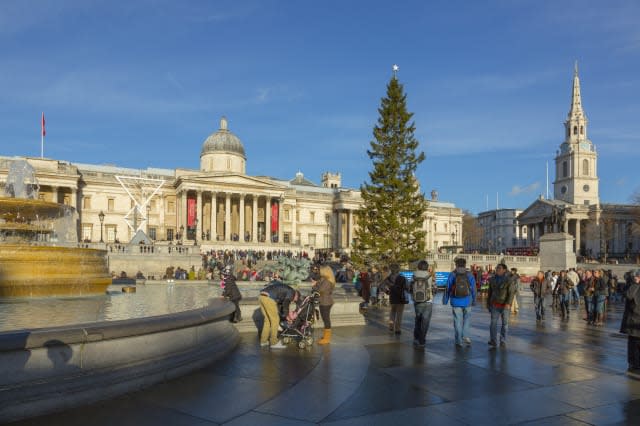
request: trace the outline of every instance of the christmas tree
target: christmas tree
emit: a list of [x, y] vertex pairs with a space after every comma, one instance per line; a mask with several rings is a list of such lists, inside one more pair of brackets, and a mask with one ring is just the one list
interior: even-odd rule
[[427, 205], [415, 176], [416, 168], [425, 158], [424, 152], [417, 152], [419, 143], [414, 136], [415, 124], [410, 121], [413, 114], [407, 111], [406, 96], [403, 92], [403, 87], [394, 75], [388, 83], [386, 97], [381, 100], [377, 125], [373, 129], [374, 140], [370, 141], [370, 148], [367, 153], [372, 162], [373, 167], [369, 174], [370, 181], [363, 184], [360, 189], [363, 205], [357, 214], [357, 228], [352, 259], [360, 265], [369, 264], [386, 264], [397, 263], [406, 265], [412, 261], [425, 258], [425, 232], [423, 225]]

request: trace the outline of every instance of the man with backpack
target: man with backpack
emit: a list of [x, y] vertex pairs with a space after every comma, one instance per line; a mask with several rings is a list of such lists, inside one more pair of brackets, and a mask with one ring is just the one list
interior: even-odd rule
[[489, 288], [487, 300], [487, 307], [491, 314], [490, 331], [490, 339], [488, 343], [491, 349], [497, 347], [497, 326], [498, 318], [501, 318], [500, 346], [506, 346], [506, 342], [509, 323], [510, 308], [515, 292], [515, 286], [514, 279], [508, 271], [507, 266], [503, 263], [499, 263], [496, 268], [495, 275], [490, 278], [489, 283]]
[[451, 303], [454, 321], [455, 343], [456, 347], [462, 347], [464, 342], [467, 346], [471, 345], [471, 338], [468, 336], [470, 323], [471, 307], [476, 301], [476, 284], [473, 276], [466, 268], [466, 259], [462, 258], [457, 258], [454, 260], [456, 268], [449, 275], [447, 286], [443, 296], [443, 304]]
[[433, 302], [433, 278], [428, 270], [429, 266], [427, 261], [423, 260], [418, 262], [410, 288], [411, 293], [414, 303], [415, 314], [414, 335], [414, 346], [422, 349], [425, 345], [426, 337], [429, 327], [432, 314]]

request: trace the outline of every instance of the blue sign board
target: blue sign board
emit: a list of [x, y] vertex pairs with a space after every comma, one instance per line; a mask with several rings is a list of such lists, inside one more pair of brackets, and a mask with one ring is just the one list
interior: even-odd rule
[[450, 272], [435, 272], [435, 276], [436, 286], [439, 287], [446, 287]]
[[400, 271], [400, 275], [404, 276], [407, 281], [407, 283], [411, 283], [413, 280], [414, 272], [412, 271]]

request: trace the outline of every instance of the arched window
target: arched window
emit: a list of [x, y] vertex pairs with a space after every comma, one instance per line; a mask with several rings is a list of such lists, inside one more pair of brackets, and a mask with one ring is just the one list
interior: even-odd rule
[[581, 126], [580, 129], [580, 134], [583, 135], [584, 135], [584, 126]]
[[579, 127], [575, 126], [573, 128], [573, 134], [576, 135], [578, 134], [578, 128]]
[[562, 164], [562, 175], [563, 177], [567, 177], [568, 173], [568, 165], [566, 161], [565, 160]]
[[589, 163], [588, 159], [584, 159], [583, 162], [582, 169], [583, 175], [589, 175]]

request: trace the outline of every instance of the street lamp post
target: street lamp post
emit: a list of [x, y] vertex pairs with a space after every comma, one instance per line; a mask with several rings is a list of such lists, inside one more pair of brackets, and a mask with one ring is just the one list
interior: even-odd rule
[[184, 238], [184, 225], [181, 225], [180, 228], [180, 239], [178, 240], [182, 241]]
[[330, 234], [329, 235], [330, 229], [330, 216], [329, 214], [325, 214], [325, 221], [327, 226], [327, 230], [325, 240], [325, 248], [329, 248]]
[[100, 243], [103, 243], [103, 224], [105, 216], [105, 214], [101, 210], [99, 214], [98, 216], [100, 221], [101, 228], [100, 229], [101, 232]]

